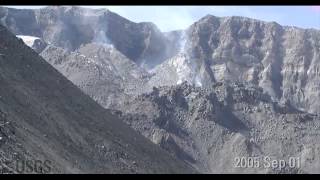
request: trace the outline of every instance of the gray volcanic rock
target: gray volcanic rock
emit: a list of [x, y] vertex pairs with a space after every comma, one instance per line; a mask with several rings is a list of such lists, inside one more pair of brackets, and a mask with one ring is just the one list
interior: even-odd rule
[[[199, 71], [205, 72], [204, 70], [200, 68], [195, 60], [191, 59], [189, 55], [185, 53], [178, 53], [177, 55], [167, 60], [150, 71], [151, 75], [150, 81], [148, 83], [149, 86], [153, 87], [153, 86], [157, 87], [166, 86], [178, 85], [186, 81], [190, 84], [194, 84], [194, 85], [202, 87], [202, 86], [204, 82], [204, 79], [200, 76], [204, 74]], [[208, 86], [210, 81], [209, 80], [207, 84]]]
[[189, 27], [185, 32], [184, 38], [177, 38], [181, 45], [179, 53], [153, 69], [154, 76], [151, 84], [158, 86], [158, 84], [169, 85], [181, 84], [181, 82], [186, 81], [192, 84], [206, 88], [210, 88], [215, 82], [248, 82], [262, 87], [264, 91], [271, 95], [273, 99], [284, 102], [288, 102], [297, 108], [314, 113], [318, 113], [319, 105], [318, 94], [319, 93], [317, 69], [320, 57], [320, 31], [312, 29], [302, 29], [294, 27], [285, 27], [273, 22], [267, 22], [241, 17], [229, 17], [219, 18], [214, 16], [208, 15], [198, 21]]
[[317, 84], [318, 80], [317, 69], [320, 58], [320, 31], [311, 29], [302, 29], [294, 27], [285, 27], [273, 22], [265, 22], [242, 17], [231, 17], [219, 18], [208, 15], [192, 25], [187, 31], [186, 52], [197, 67], [198, 75], [204, 87], [210, 87], [211, 82], [217, 82], [221, 81], [230, 82], [249, 82], [262, 87], [264, 91], [269, 93], [275, 99], [283, 101], [289, 101], [294, 106], [316, 114], [319, 108], [319, 101], [313, 97], [318, 97], [319, 88]]
[[33, 48], [37, 53], [41, 53], [47, 46], [47, 45], [44, 41], [40, 39], [36, 39], [33, 44], [32, 46], [32, 50]]
[[[69, 50], [75, 51], [82, 45], [94, 42], [109, 44], [113, 44], [116, 49], [132, 61], [152, 72], [156, 72], [148, 86], [174, 85], [186, 81], [209, 89], [213, 83], [222, 81], [229, 82], [249, 82], [260, 86], [276, 100], [285, 102], [287, 101], [295, 107], [315, 114], [320, 107], [318, 98], [313, 97], [319, 97], [318, 68], [320, 56], [319, 43], [320, 31], [311, 29], [302, 29], [294, 27], [284, 27], [274, 22], [267, 22], [241, 17], [226, 17], [220, 18], [208, 15], [196, 22], [184, 31], [177, 31], [162, 33], [151, 23], [134, 23], [116, 14], [104, 9], [91, 9], [76, 7], [61, 7], [51, 7], [35, 10], [19, 10], [0, 7], [0, 22], [16, 34], [29, 35], [39, 37], [49, 44]], [[182, 67], [176, 67], [182, 56], [186, 57]], [[180, 75], [178, 69], [189, 70]], [[192, 64], [191, 68], [188, 64]]]
[[171, 41], [162, 34], [154, 24], [150, 23], [135, 23], [105, 9], [92, 9], [77, 7], [70, 7], [66, 6], [58, 7], [51, 6], [51, 7], [33, 10], [19, 10], [8, 8], [0, 7], [0, 15], [1, 23], [14, 33], [39, 37], [47, 43], [72, 51], [78, 49], [81, 45], [93, 42], [108, 43], [112, 43], [119, 51], [132, 60], [149, 68], [154, 66], [161, 62], [173, 53], [174, 49], [171, 46]]
[[123, 102], [125, 98], [132, 95], [139, 94], [147, 90], [145, 85], [149, 78], [149, 74], [143, 69], [127, 58], [111, 45], [107, 45], [92, 43], [81, 47], [77, 52], [70, 53], [60, 48], [49, 45], [41, 54], [41, 56], [66, 77], [105, 108], [111, 108]]
[[[229, 84], [217, 83], [211, 91], [190, 85], [186, 82], [180, 85], [171, 87], [154, 88], [152, 93], [140, 95], [127, 101], [122, 109], [122, 114], [118, 113], [120, 117], [126, 119], [127, 123], [160, 146], [196, 168], [199, 172], [208, 173], [317, 173], [320, 163], [319, 158], [313, 158], [320, 148], [316, 143], [320, 138], [319, 130], [320, 120], [317, 115], [302, 112], [285, 104], [281, 104], [272, 101], [270, 95], [263, 93], [262, 89], [255, 86], [243, 84]], [[256, 168], [246, 166], [242, 167], [237, 167], [236, 157], [242, 158], [259, 157], [260, 165]], [[269, 157], [273, 160], [285, 160], [287, 163], [285, 168], [269, 167], [263, 159]], [[288, 165], [290, 157], [299, 159], [301, 164], [291, 168]]]
[[[114, 98], [113, 104], [108, 106], [104, 105], [105, 99], [96, 100], [106, 107], [121, 111], [116, 113], [126, 120], [128, 124], [145, 136], [177, 157], [189, 163], [202, 172], [209, 173], [296, 173], [300, 172], [315, 173], [319, 163], [319, 159], [309, 160], [320, 148], [314, 143], [319, 140], [318, 130], [319, 126], [319, 117], [304, 111], [316, 112], [317, 100], [313, 97], [313, 104], [302, 112], [301, 107], [307, 106], [306, 102], [310, 102], [306, 97], [294, 93], [295, 89], [289, 87], [298, 85], [292, 74], [304, 70], [297, 68], [295, 50], [291, 54], [283, 52], [293, 44], [300, 47], [301, 43], [288, 41], [296, 32], [302, 31], [315, 33], [310, 40], [315, 43], [314, 39], [318, 32], [314, 30], [303, 30], [296, 28], [282, 27], [275, 23], [268, 23], [241, 17], [219, 18], [211, 16], [206, 16], [185, 31], [170, 32], [165, 35], [175, 42], [176, 54], [157, 66], [146, 74], [143, 81], [134, 80], [139, 86], [147, 90], [156, 85], [151, 93], [139, 95], [142, 91], [134, 91], [133, 96], [128, 96], [121, 92], [125, 90], [128, 82], [124, 82], [110, 76], [109, 86], [118, 81], [117, 87], [124, 86], [122, 90], [117, 91], [121, 98]], [[235, 157], [252, 157], [250, 156], [269, 157], [288, 160], [290, 156], [300, 158], [302, 164], [300, 168], [283, 169], [271, 168], [236, 168]], [[101, 92], [89, 92], [91, 97], [102, 96]], [[129, 62], [124, 58], [116, 58], [118, 62]], [[315, 86], [317, 81], [313, 81], [311, 89]], [[105, 55], [103, 59], [110, 59], [109, 55]], [[90, 50], [93, 56], [98, 52]], [[313, 79], [318, 77], [309, 75]], [[118, 76], [124, 77], [125, 73]], [[139, 69], [136, 65], [133, 69]], [[314, 93], [319, 92], [314, 89]]]
[[59, 73], [35, 52], [7, 30], [0, 24], [0, 144], [0, 173], [17, 173], [16, 164], [24, 160], [50, 160], [51, 173], [191, 173], [196, 172], [184, 163], [171, 156], [129, 127], [121, 120], [100, 106]]
[[[221, 18], [208, 15], [196, 22], [185, 30], [162, 33], [151, 23], [133, 23], [107, 10], [95, 10], [76, 7], [50, 7], [38, 10], [16, 10], [0, 7], [0, 21], [16, 34], [29, 35], [42, 38], [49, 44], [41, 54], [49, 63], [102, 106], [111, 109], [114, 114], [124, 120], [137, 131], [175, 156], [191, 165], [199, 171], [207, 173], [319, 173], [320, 160], [317, 155], [320, 149], [319, 142], [319, 90], [320, 30], [281, 26], [274, 22], [267, 22], [241, 17], [225, 17]], [[243, 158], [258, 157], [289, 161], [290, 157], [299, 158], [300, 166], [292, 168], [266, 168], [262, 158], [258, 168], [237, 167], [236, 157]], [[28, 27], [23, 22], [29, 23]]]

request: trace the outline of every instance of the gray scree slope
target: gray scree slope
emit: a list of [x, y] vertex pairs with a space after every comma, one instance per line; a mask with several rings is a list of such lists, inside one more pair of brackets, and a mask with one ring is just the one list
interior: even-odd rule
[[[89, 33], [91, 37], [66, 47], [73, 40], [66, 36], [51, 44], [41, 30], [39, 35], [49, 45], [40, 54], [52, 65], [87, 94], [104, 107], [113, 109], [115, 114], [123, 119], [136, 130], [178, 158], [187, 162], [202, 172], [281, 173], [319, 173], [320, 160], [316, 155], [320, 152], [317, 143], [319, 139], [319, 76], [318, 69], [320, 57], [320, 31], [312, 29], [302, 29], [294, 27], [285, 27], [273, 22], [265, 22], [242, 17], [228, 17], [220, 18], [209, 15], [201, 19], [185, 30], [164, 33], [149, 31], [148, 37], [142, 27], [147, 23], [133, 23], [106, 10], [92, 10], [76, 7], [51, 7], [33, 12], [46, 12], [38, 15], [52, 22], [52, 26], [43, 26], [45, 30], [74, 22], [75, 26], [68, 26], [58, 32], [81, 31], [79, 24], [97, 29], [100, 23], [91, 24], [85, 18], [98, 19], [108, 16], [108, 26], [102, 27], [102, 33]], [[275, 159], [287, 159], [291, 157], [300, 157], [302, 167], [296, 168], [275, 169], [269, 168], [235, 168], [234, 157], [269, 156]], [[37, 30], [29, 30], [20, 23], [21, 15], [27, 11], [2, 8], [0, 15], [8, 28], [16, 34], [32, 35]], [[42, 27], [40, 21], [33, 20], [33, 14], [28, 19], [34, 22], [34, 27]], [[54, 14], [56, 19], [42, 14]], [[115, 26], [119, 33], [113, 34]], [[143, 41], [141, 47], [136, 39]], [[150, 24], [146, 27], [157, 28]], [[153, 45], [161, 47], [159, 51]], [[121, 41], [114, 40], [121, 37]], [[68, 20], [69, 14], [73, 17]]]
[[0, 126], [0, 173], [16, 173], [15, 164], [17, 160], [51, 160], [53, 168], [51, 172], [58, 173], [185, 173], [196, 172], [183, 162], [176, 159], [144, 137], [140, 135], [116, 117], [93, 101], [90, 97], [84, 94], [74, 85], [53, 68], [35, 52], [12, 34], [4, 27], [0, 25]]
[[[211, 91], [184, 83], [177, 86], [156, 88], [150, 93], [140, 95], [125, 102], [120, 108], [122, 113], [118, 113], [122, 119], [126, 119], [127, 123], [169, 152], [192, 165], [201, 172], [206, 173], [319, 173], [320, 161], [318, 154], [320, 150], [319, 142], [320, 118], [316, 115], [300, 111], [287, 104], [282, 104], [272, 101], [271, 97], [258, 87], [240, 83], [223, 84], [217, 83]], [[252, 168], [248, 164], [238, 168], [236, 160], [238, 158], [259, 157], [259, 164], [257, 168]], [[269, 160], [264, 161], [268, 156], [273, 160], [286, 160], [286, 168], [268, 167]], [[290, 158], [300, 159], [300, 164], [292, 168], [288, 167]]]

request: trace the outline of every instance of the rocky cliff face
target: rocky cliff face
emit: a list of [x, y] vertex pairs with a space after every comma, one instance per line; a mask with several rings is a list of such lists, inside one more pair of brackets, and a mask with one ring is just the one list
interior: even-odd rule
[[[233, 17], [219, 18], [208, 15], [192, 25], [186, 31], [186, 40], [183, 51], [184, 56], [175, 56], [155, 69], [161, 73], [157, 79], [161, 79], [162, 74], [168, 74], [169, 80], [172, 73], [173, 79], [170, 84], [182, 83], [180, 79], [175, 77], [179, 76], [192, 84], [201, 85], [208, 88], [215, 82], [249, 82], [261, 87], [274, 98], [281, 101], [288, 101], [296, 107], [315, 113], [319, 108], [319, 104], [312, 97], [316, 96], [319, 91], [316, 79], [319, 77], [317, 71], [320, 58], [320, 42], [319, 44], [320, 31], [311, 29], [303, 29], [292, 27], [283, 27], [276, 23], [272, 22], [268, 23], [243, 17]], [[183, 73], [178, 74], [181, 68]], [[181, 65], [177, 68], [177, 64]]]
[[[317, 133], [319, 129], [319, 80], [318, 69], [320, 57], [320, 31], [312, 29], [302, 29], [295, 27], [285, 27], [273, 22], [267, 22], [241, 17], [226, 17], [220, 18], [209, 15], [196, 22], [185, 30], [162, 33], [152, 23], [133, 23], [109, 11], [103, 10], [92, 10], [75, 7], [51, 7], [34, 11], [14, 10], [4, 8], [0, 9], [1, 22], [6, 24], [9, 29], [17, 34], [28, 33], [34, 36], [43, 38], [49, 45], [40, 54], [48, 62], [103, 107], [113, 110], [114, 114], [122, 118], [133, 128], [170, 153], [193, 166], [201, 172], [210, 173], [317, 173], [320, 162], [316, 155], [320, 148], [316, 143], [320, 137]], [[262, 159], [258, 168], [237, 167], [236, 157], [268, 157], [272, 159], [289, 161], [290, 157], [299, 158], [301, 165], [293, 168], [266, 168]], [[21, 15], [38, 14], [36, 20], [27, 19], [42, 28], [39, 35], [36, 28], [27, 28], [21, 25]], [[73, 32], [77, 38], [73, 39]]]
[[172, 49], [170, 38], [166, 38], [153, 23], [134, 23], [114, 13], [104, 9], [96, 10], [78, 7], [56, 7], [52, 6], [46, 8], [34, 10], [19, 10], [1, 7], [0, 14], [1, 23], [17, 35], [27, 35], [39, 37], [47, 43], [72, 51], [78, 49], [82, 44], [86, 44], [91, 42], [106, 43], [111, 43], [123, 54], [139, 64], [144, 64], [147, 68], [152, 67], [172, 54], [173, 48]]
[[316, 101], [312, 100], [319, 91], [317, 83], [319, 77], [317, 71], [320, 59], [320, 31], [312, 29], [302, 29], [294, 27], [283, 27], [276, 23], [272, 22], [268, 23], [243, 17], [233, 17], [219, 18], [208, 15], [192, 25], [187, 31], [188, 36], [188, 40], [186, 44], [187, 54], [198, 64], [197, 67], [202, 84], [206, 86], [212, 82], [249, 82], [259, 86], [275, 99], [282, 101], [288, 101], [294, 106], [314, 113], [318, 111], [319, 105]]

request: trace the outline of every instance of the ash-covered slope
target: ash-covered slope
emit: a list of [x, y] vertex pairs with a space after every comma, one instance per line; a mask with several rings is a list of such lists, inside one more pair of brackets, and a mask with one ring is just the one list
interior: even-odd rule
[[[208, 90], [183, 83], [181, 85], [170, 87], [154, 88], [152, 93], [141, 95], [125, 102], [119, 117], [126, 119], [127, 123], [160, 146], [193, 166], [201, 172], [208, 173], [319, 173], [320, 160], [317, 155], [320, 151], [320, 147], [317, 143], [320, 139], [320, 118], [316, 115], [302, 112], [287, 104], [281, 104], [272, 101], [270, 95], [263, 93], [262, 88], [242, 83], [230, 84], [217, 83], [211, 90]], [[286, 161], [286, 166], [281, 168], [276, 166], [269, 167], [271, 160]], [[251, 167], [248, 161], [257, 156], [259, 163]], [[290, 161], [298, 160], [293, 167], [288, 166]], [[244, 159], [241, 166], [237, 162], [236, 158]]]
[[41, 53], [41, 56], [66, 77], [104, 107], [109, 108], [122, 102], [131, 95], [139, 94], [146, 89], [145, 85], [148, 80], [150, 75], [143, 69], [127, 58], [111, 45], [108, 45], [96, 43], [91, 43], [81, 47], [75, 52], [70, 53], [60, 48], [50, 45]]
[[[4, 14], [1, 19], [14, 33], [43, 37], [47, 43], [53, 42], [41, 55], [65, 76], [104, 107], [120, 110], [117, 114], [142, 134], [176, 156], [192, 165], [202, 172], [223, 172], [294, 173], [298, 172], [317, 173], [320, 161], [317, 155], [319, 151], [319, 116], [319, 90], [320, 31], [311, 29], [302, 29], [294, 27], [285, 27], [273, 22], [267, 22], [241, 17], [228, 17], [220, 18], [209, 15], [196, 22], [186, 30], [163, 33], [153, 29], [153, 25], [146, 23], [133, 23], [113, 13], [103, 10], [92, 10], [75, 7], [50, 7], [32, 12], [42, 12], [43, 21], [26, 18], [38, 27], [39, 22], [50, 22], [37, 34], [27, 34], [38, 30], [32, 26], [24, 27], [22, 15], [33, 14], [28, 11], [4, 9], [0, 10]], [[301, 158], [301, 166], [297, 168], [277, 169], [263, 168], [263, 161], [260, 168], [236, 168], [235, 157], [252, 157], [250, 156], [266, 157], [288, 160], [289, 156]], [[153, 86], [169, 86], [156, 89], [149, 93], [138, 95], [145, 90], [152, 90]], [[88, 27], [86, 32], [81, 31], [83, 26]], [[148, 72], [143, 71], [142, 67], [147, 67]]]
[[78, 49], [81, 45], [93, 42], [108, 43], [112, 43], [119, 51], [132, 60], [139, 64], [143, 64], [147, 67], [152, 67], [167, 58], [174, 50], [171, 40], [161, 33], [157, 27], [151, 23], [134, 23], [116, 14], [105, 9], [93, 9], [70, 6], [49, 6], [51, 7], [33, 10], [22, 10], [0, 7], [0, 15], [1, 23], [17, 35], [26, 35], [39, 37], [47, 43], [72, 51]]
[[[212, 173], [223, 172], [233, 173], [238, 172], [276, 173], [280, 172], [291, 173], [301, 172], [316, 173], [319, 166], [319, 159], [313, 158], [320, 148], [315, 144], [320, 138], [317, 133], [319, 126], [319, 120], [318, 116], [298, 110], [303, 104], [298, 105], [294, 103], [296, 98], [302, 98], [293, 94], [294, 88], [289, 91], [285, 89], [302, 84], [290, 80], [303, 70], [297, 68], [300, 61], [297, 54], [304, 46], [295, 41], [296, 32], [300, 31], [307, 34], [311, 32], [318, 33], [314, 30], [304, 30], [296, 28], [282, 27], [275, 23], [269, 23], [241, 17], [221, 18], [207, 16], [184, 31], [167, 33], [166, 35], [178, 42], [180, 48], [177, 54], [159, 65], [147, 74], [142, 82], [131, 78], [132, 82], [137, 82], [138, 87], [149, 89], [153, 86], [174, 86], [157, 89], [150, 93], [134, 97], [123, 93], [128, 83], [109, 75], [103, 78], [112, 79], [108, 83], [119, 83], [114, 87], [124, 87], [115, 94], [119, 95], [111, 106], [105, 106], [105, 101], [102, 97], [103, 93], [95, 91], [94, 86], [90, 96], [106, 107], [121, 110], [123, 116], [131, 126], [160, 146], [181, 159], [191, 164], [200, 171]], [[269, 157], [279, 160], [291, 157], [300, 158], [302, 165], [298, 168], [285, 169], [257, 168], [236, 168], [235, 157]], [[316, 34], [306, 39], [306, 43], [317, 41]], [[314, 109], [306, 107], [305, 111], [318, 113], [316, 107], [312, 105]], [[91, 46], [92, 57], [97, 53], [97, 46]], [[116, 64], [117, 69], [121, 69], [128, 72], [133, 71]], [[316, 43], [313, 53], [315, 59], [318, 55], [318, 51]], [[123, 58], [116, 58], [118, 62], [130, 62]], [[103, 59], [109, 59], [110, 54], [104, 52]], [[290, 50], [295, 43], [297, 51]], [[316, 84], [316, 80], [310, 79], [310, 84]], [[317, 78], [309, 73], [308, 78]], [[220, 82], [225, 82], [222, 86], [216, 86]], [[78, 81], [71, 79], [75, 84], [79, 85]], [[140, 69], [136, 66], [130, 66], [134, 69]], [[81, 87], [86, 92], [88, 87]], [[118, 71], [110, 71], [112, 75]], [[237, 84], [233, 83], [241, 82], [245, 85]], [[193, 87], [187, 84], [192, 84], [198, 87]], [[118, 77], [125, 77], [124, 73]], [[318, 92], [314, 86], [314, 93]], [[289, 52], [283, 55], [283, 51]], [[316, 106], [317, 101], [313, 98]]]
[[85, 95], [74, 85], [53, 68], [35, 52], [19, 40], [4, 27], [0, 25], [0, 138], [0, 173], [16, 173], [15, 163], [24, 160], [50, 160], [52, 167], [52, 173], [189, 173], [195, 172], [183, 163], [177, 160], [126, 125], [119, 119], [93, 101], [89, 96]]

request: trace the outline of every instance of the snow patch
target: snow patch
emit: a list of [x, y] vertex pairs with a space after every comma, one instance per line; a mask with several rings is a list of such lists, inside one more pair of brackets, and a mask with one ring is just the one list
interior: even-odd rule
[[32, 47], [34, 43], [35, 39], [36, 40], [41, 38], [33, 36], [20, 35], [15, 36], [17, 37], [23, 40], [23, 41], [27, 46]]

